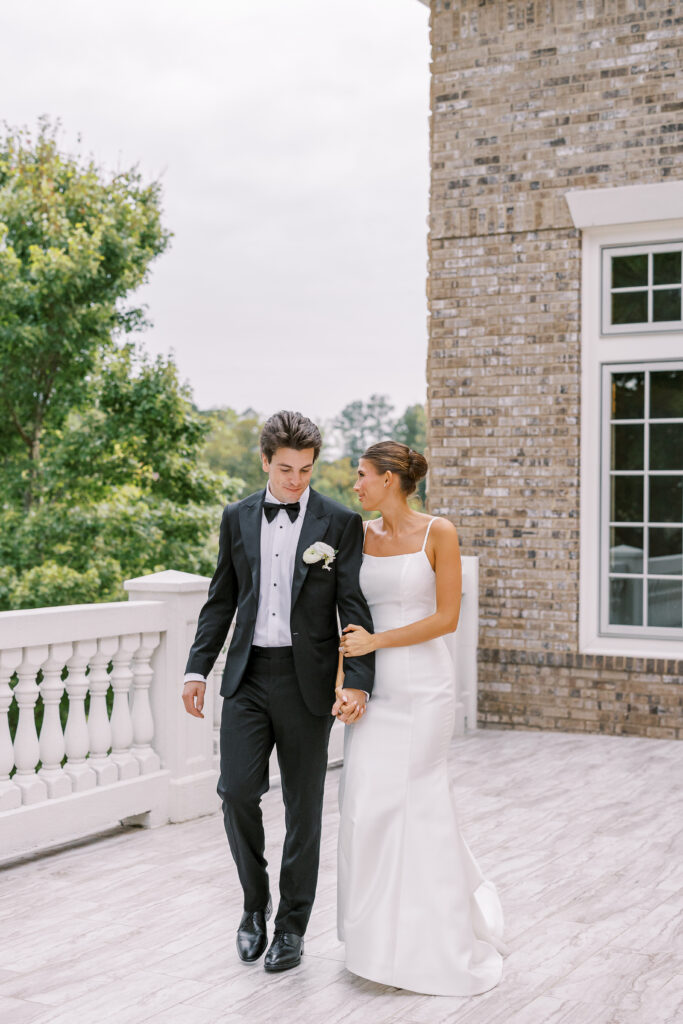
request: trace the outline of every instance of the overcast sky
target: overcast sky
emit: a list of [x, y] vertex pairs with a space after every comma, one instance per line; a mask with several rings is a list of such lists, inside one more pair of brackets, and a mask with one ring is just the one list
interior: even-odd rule
[[150, 352], [172, 352], [200, 407], [223, 405], [267, 411], [290, 406], [325, 420], [348, 402], [378, 392], [390, 395], [400, 413], [407, 404], [424, 400], [426, 347], [426, 225], [428, 190], [428, 9], [416, 0], [123, 0], [108, 4], [85, 0], [23, 0], [0, 5], [0, 114], [11, 126], [34, 125], [42, 113], [61, 120], [69, 146], [80, 132], [84, 150], [105, 166], [123, 168], [139, 163], [146, 177], [162, 177], [166, 226], [175, 233], [171, 250], [153, 264], [150, 284], [140, 292], [155, 325], [144, 339]]

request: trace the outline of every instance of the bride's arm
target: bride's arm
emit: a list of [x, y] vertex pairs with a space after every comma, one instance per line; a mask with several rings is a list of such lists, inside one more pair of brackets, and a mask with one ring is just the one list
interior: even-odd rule
[[462, 579], [460, 552], [456, 528], [447, 519], [437, 519], [431, 530], [435, 560], [434, 567], [436, 579], [436, 611], [431, 615], [403, 627], [371, 634], [358, 625], [348, 625], [344, 631], [344, 657], [355, 657], [383, 648], [409, 646], [425, 642], [454, 631], [458, 623], [461, 601]]

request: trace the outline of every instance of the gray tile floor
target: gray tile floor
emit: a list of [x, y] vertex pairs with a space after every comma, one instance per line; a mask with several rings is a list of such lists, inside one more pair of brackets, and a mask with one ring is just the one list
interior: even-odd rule
[[[234, 932], [240, 912], [240, 898], [219, 815], [151, 831], [129, 830], [7, 867], [0, 874], [0, 1020], [5, 1024], [268, 1024], [385, 1024], [672, 1024], [683, 1020], [683, 743], [645, 739], [485, 730], [453, 743], [452, 770], [464, 833], [486, 873], [496, 882], [503, 900], [510, 948], [501, 985], [487, 994], [467, 999], [426, 997], [369, 983], [346, 972], [335, 931], [336, 770], [328, 776], [320, 884], [302, 968], [279, 976], [266, 975], [261, 966], [242, 966], [234, 952]], [[284, 825], [279, 789], [273, 789], [264, 799], [271, 865], [277, 865]]]

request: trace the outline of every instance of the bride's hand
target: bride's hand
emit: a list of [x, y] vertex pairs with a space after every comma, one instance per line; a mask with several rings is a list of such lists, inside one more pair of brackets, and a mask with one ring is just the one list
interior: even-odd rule
[[349, 624], [342, 632], [342, 636], [340, 640], [340, 649], [345, 657], [357, 657], [370, 653], [376, 649], [376, 639], [375, 634], [370, 633], [362, 627], [354, 624]]

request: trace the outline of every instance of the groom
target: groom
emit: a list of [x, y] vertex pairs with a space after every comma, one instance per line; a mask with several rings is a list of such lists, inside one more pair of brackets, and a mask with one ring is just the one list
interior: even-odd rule
[[[269, 758], [274, 745], [277, 750], [286, 815], [286, 831], [279, 883], [280, 898], [273, 940], [263, 964], [267, 971], [284, 971], [299, 964], [317, 882], [324, 783], [338, 663], [338, 613], [342, 624], [357, 623], [372, 631], [372, 619], [359, 587], [363, 527], [359, 515], [310, 489], [309, 481], [323, 441], [317, 426], [298, 412], [281, 411], [267, 419], [261, 435], [262, 466], [268, 476], [267, 488], [225, 508], [221, 525], [218, 560], [187, 663], [183, 699], [187, 713], [202, 717], [206, 679], [220, 651], [236, 611], [237, 617], [222, 681], [221, 757], [218, 792], [222, 799], [226, 833], [244, 893], [244, 911], [237, 934], [237, 951], [243, 962], [257, 961], [267, 946], [266, 922], [272, 913], [260, 800], [268, 788]], [[373, 684], [373, 654], [346, 661], [341, 718], [346, 722], [361, 714]], [[317, 541], [329, 546], [334, 553], [316, 551]]]

